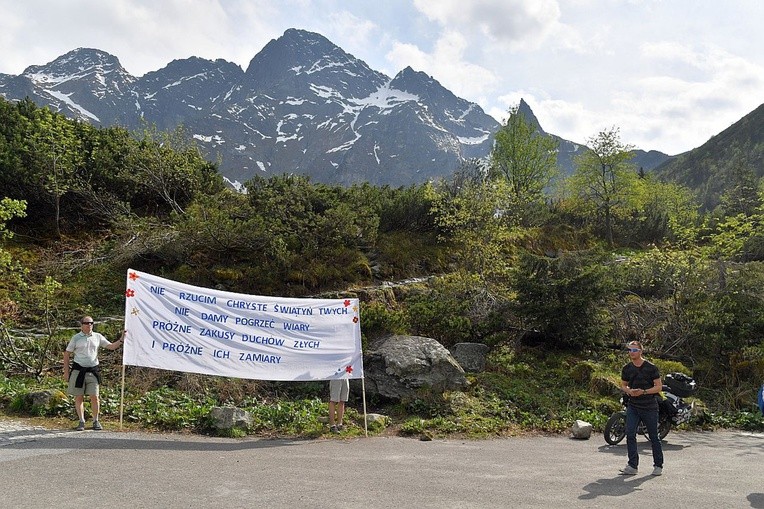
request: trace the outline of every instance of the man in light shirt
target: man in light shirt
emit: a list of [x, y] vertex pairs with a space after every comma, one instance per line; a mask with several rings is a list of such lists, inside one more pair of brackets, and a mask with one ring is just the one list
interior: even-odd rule
[[[64, 379], [68, 381], [68, 394], [75, 396], [75, 410], [79, 419], [79, 423], [76, 429], [80, 431], [85, 430], [84, 403], [85, 394], [90, 396], [94, 430], [101, 430], [102, 426], [99, 421], [99, 409], [100, 405], [99, 396], [100, 374], [98, 356], [98, 349], [102, 347], [112, 351], [124, 345], [125, 330], [119, 340], [110, 343], [102, 334], [93, 331], [94, 322], [92, 317], [84, 316], [81, 320], [81, 331], [73, 336], [66, 347], [64, 354]], [[73, 353], [73, 361], [70, 372], [70, 358]]]

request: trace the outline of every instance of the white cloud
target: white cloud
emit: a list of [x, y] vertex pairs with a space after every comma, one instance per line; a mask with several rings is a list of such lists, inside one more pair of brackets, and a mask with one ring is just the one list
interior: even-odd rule
[[360, 18], [347, 11], [340, 11], [342, 12], [332, 13], [328, 16], [331, 21], [331, 32], [338, 35], [340, 40], [355, 40], [358, 47], [364, 47], [370, 44], [372, 37], [379, 29], [376, 24], [369, 20]]
[[[245, 65], [270, 37], [279, 36], [267, 24], [268, 18], [276, 12], [271, 3], [263, 0], [232, 0], [224, 2], [216, 0], [194, 0], [192, 7], [186, 0], [114, 0], [104, 1], [80, 0], [43, 2], [37, 1], [19, 2], [0, 0], [3, 12], [0, 31], [13, 40], [13, 48], [24, 48], [23, 66], [46, 63], [75, 48], [86, 47], [101, 49], [117, 56], [127, 71], [139, 76], [147, 72], [161, 68], [174, 59], [195, 56], [212, 59], [221, 58]], [[10, 65], [4, 55], [2, 72], [21, 73], [20, 65]], [[10, 26], [9, 19], [23, 20]]]
[[764, 33], [759, 25], [764, 17], [764, 2], [733, 0], [726, 2], [700, 2], [653, 0], [388, 0], [384, 2], [350, 2], [337, 0], [83, 0], [0, 0], [0, 73], [19, 74], [28, 66], [46, 63], [77, 47], [99, 48], [118, 57], [129, 73], [139, 76], [167, 65], [172, 59], [195, 57], [230, 60], [244, 67], [272, 39], [293, 27], [316, 32], [390, 77], [407, 66], [426, 72], [460, 97], [474, 101], [500, 121], [508, 107], [525, 98], [546, 131], [580, 142], [615, 124], [628, 144], [675, 153], [696, 147], [764, 102]]
[[618, 125], [612, 117], [603, 116], [597, 111], [593, 111], [580, 102], [574, 102], [556, 99], [544, 98], [536, 100], [532, 97], [526, 100], [536, 115], [542, 127], [547, 132], [559, 135], [565, 132], [564, 138], [577, 143], [584, 143], [598, 132], [612, 125]]
[[469, 97], [473, 98], [485, 94], [494, 87], [498, 77], [490, 70], [465, 60], [464, 53], [468, 43], [463, 36], [456, 32], [445, 32], [436, 42], [433, 52], [428, 54], [415, 45], [396, 42], [385, 57], [399, 69], [410, 66], [416, 70], [424, 72], [432, 76], [444, 86], [460, 97]]
[[556, 26], [560, 17], [560, 10], [556, 0], [473, 0], [469, 1], [457, 0], [439, 0], [435, 2], [428, 0], [414, 0], [414, 6], [430, 19], [436, 21], [448, 30], [479, 31], [489, 38], [507, 43], [516, 48], [534, 47], [550, 35]]
[[[750, 112], [761, 103], [761, 92], [764, 88], [764, 68], [747, 60], [716, 47], [703, 46], [699, 48], [674, 42], [646, 44], [642, 51], [644, 56], [664, 73], [644, 76], [636, 80], [634, 86], [613, 94], [611, 104], [612, 111], [617, 112], [623, 135], [632, 137], [635, 144], [644, 147], [669, 149], [678, 146], [691, 148], [703, 143], [708, 138], [741, 118], [741, 111]], [[708, 133], [705, 138], [699, 138], [699, 133]], [[685, 68], [682, 73], [676, 71]]]
[[339, 45], [343, 50], [364, 61], [372, 68], [387, 75], [391, 74], [391, 70], [382, 68], [378, 59], [374, 60], [369, 59], [379, 54], [386, 46], [387, 41], [379, 26], [371, 20], [359, 17], [350, 12], [344, 10], [339, 12], [328, 14], [329, 26], [324, 31], [316, 30], [332, 41], [346, 41]]

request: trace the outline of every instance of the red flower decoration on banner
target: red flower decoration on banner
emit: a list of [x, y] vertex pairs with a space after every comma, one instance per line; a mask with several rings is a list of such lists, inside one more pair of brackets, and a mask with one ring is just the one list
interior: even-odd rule
[[344, 306], [346, 307], [350, 306], [351, 303], [349, 299], [346, 299], [344, 302]]
[[137, 280], [140, 276], [136, 273], [135, 272], [131, 272], [129, 275], [129, 279], [133, 280], [133, 281]]
[[350, 374], [353, 372], [353, 369], [351, 365], [347, 365], [349, 366], [346, 366], [345, 371]]
[[356, 323], [358, 323], [358, 318], [357, 316], [353, 318], [353, 322]]
[[132, 289], [127, 289], [125, 293], [126, 297], [134, 297], [135, 293], [136, 292]]

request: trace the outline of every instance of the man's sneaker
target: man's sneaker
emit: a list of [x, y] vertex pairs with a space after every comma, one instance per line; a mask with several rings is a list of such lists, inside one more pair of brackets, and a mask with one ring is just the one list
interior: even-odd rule
[[338, 427], [336, 425], [332, 425], [330, 428], [330, 432], [333, 433], [339, 433]]
[[101, 430], [103, 429], [102, 426], [99, 421], [98, 422], [97, 420], [93, 422], [93, 430]]
[[76, 428], [77, 431], [84, 431], [85, 429], [85, 422], [81, 420]]
[[344, 425], [342, 424], [338, 424], [337, 426], [337, 430], [340, 432], [342, 432], [344, 429]]
[[639, 472], [638, 471], [637, 469], [627, 464], [627, 466], [620, 470], [620, 474], [623, 475], [635, 475]]
[[662, 475], [662, 467], [655, 466], [652, 472], [653, 477], [654, 476], [658, 476]]

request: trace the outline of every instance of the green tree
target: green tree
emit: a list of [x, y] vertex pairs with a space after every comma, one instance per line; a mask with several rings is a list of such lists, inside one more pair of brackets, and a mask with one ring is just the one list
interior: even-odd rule
[[464, 180], [455, 195], [453, 186], [445, 185], [437, 185], [430, 187], [428, 198], [432, 203], [436, 221], [441, 231], [441, 239], [450, 241], [454, 246], [455, 255], [466, 275], [475, 274], [486, 288], [497, 284], [505, 287], [511, 258], [512, 249], [518, 237], [522, 235], [522, 230], [511, 223], [502, 213], [506, 204], [507, 184], [505, 180], [491, 181], [476, 181]]
[[6, 277], [2, 278], [4, 283], [8, 275], [7, 273], [12, 267], [12, 258], [9, 252], [2, 248], [6, 241], [13, 237], [13, 232], [7, 229], [7, 222], [15, 217], [25, 217], [26, 202], [19, 200], [15, 200], [5, 197], [0, 202], [0, 274], [5, 274]]
[[537, 215], [539, 203], [543, 203], [544, 190], [558, 172], [557, 159], [558, 144], [556, 140], [540, 132], [536, 128], [519, 110], [519, 104], [510, 108], [507, 121], [496, 134], [494, 146], [490, 158], [491, 173], [493, 177], [505, 180], [507, 184], [508, 198], [505, 213], [511, 213], [518, 216], [524, 222]]
[[643, 175], [640, 179], [644, 194], [643, 203], [628, 216], [616, 219], [615, 224], [617, 231], [616, 239], [626, 245], [662, 244], [667, 242], [678, 247], [689, 248], [696, 244], [703, 218], [699, 212], [699, 204], [690, 190], [676, 183], [658, 181], [650, 175]]
[[28, 349], [21, 347], [11, 334], [10, 329], [10, 322], [21, 313], [16, 302], [27, 287], [26, 276], [28, 271], [18, 263], [4, 247], [7, 240], [13, 237], [13, 232], [7, 229], [7, 222], [16, 217], [24, 217], [26, 205], [25, 201], [13, 200], [6, 197], [0, 200], [0, 368], [7, 370], [13, 368], [20, 368], [24, 371], [31, 367]]
[[217, 173], [215, 166], [205, 160], [196, 145], [181, 126], [172, 131], [160, 131], [154, 126], [147, 126], [139, 136], [138, 142], [131, 147], [131, 151], [125, 159], [121, 174], [123, 178], [128, 179], [158, 199], [174, 213], [183, 214], [185, 207], [197, 192], [216, 192], [222, 188], [222, 179]]
[[[127, 156], [135, 142], [127, 130], [118, 127], [96, 128], [85, 126], [80, 135], [84, 160], [82, 169], [79, 173], [80, 182], [77, 188], [73, 190], [73, 200], [77, 206], [77, 212], [82, 220], [80, 223], [82, 228], [89, 228], [120, 224], [124, 218], [132, 213], [131, 202], [142, 193], [145, 194], [144, 188], [123, 175]], [[152, 211], [157, 207], [152, 207]]]
[[280, 261], [278, 270], [283, 271], [282, 280], [290, 280], [307, 290], [313, 291], [320, 286], [332, 287], [343, 281], [349, 281], [370, 276], [370, 268], [360, 249], [371, 247], [375, 244], [379, 228], [379, 199], [372, 197], [369, 188], [359, 187], [346, 188], [321, 184], [315, 185], [311, 184], [308, 177], [296, 175], [283, 175], [266, 178], [258, 176], [246, 183], [250, 207], [266, 220], [270, 250], [280, 255], [272, 259]]
[[386, 186], [379, 188], [372, 188], [368, 183], [358, 187], [354, 186], [355, 191], [361, 203], [376, 206], [379, 213], [379, 227], [381, 232], [403, 231], [422, 234], [434, 232], [436, 228], [431, 210], [432, 205], [427, 197], [427, 185], [423, 184], [406, 188], [392, 189]]
[[759, 193], [759, 179], [756, 175], [752, 167], [744, 163], [740, 157], [731, 163], [729, 170], [726, 175], [727, 179], [727, 184], [720, 198], [720, 204], [721, 212], [725, 215], [733, 215], [742, 214], [749, 215], [753, 214], [762, 203]]
[[668, 182], [659, 182], [648, 178], [646, 191], [647, 199], [647, 204], [654, 204], [655, 208], [664, 211], [667, 218], [667, 235], [669, 241], [680, 247], [687, 248], [695, 245], [703, 219], [698, 210], [699, 204], [693, 193], [686, 187], [679, 184]]
[[60, 237], [61, 209], [62, 198], [78, 186], [79, 180], [77, 174], [83, 163], [80, 139], [77, 135], [75, 122], [46, 108], [38, 108], [34, 119], [35, 125], [35, 131], [30, 140], [42, 189], [50, 200], [54, 210], [54, 225], [56, 237]]
[[761, 289], [764, 284], [764, 266], [759, 262], [737, 264], [724, 261], [716, 261], [704, 275], [702, 282], [682, 306], [683, 318], [689, 325], [688, 339], [683, 345], [685, 355], [695, 359], [699, 370], [708, 371], [709, 381], [729, 381], [729, 370], [734, 367], [732, 360], [748, 347], [761, 347], [764, 334], [764, 300], [761, 294]]
[[622, 144], [618, 128], [610, 128], [599, 133], [588, 141], [589, 148], [575, 159], [576, 169], [571, 179], [571, 188], [587, 212], [594, 214], [601, 223], [609, 248], [615, 244], [613, 232], [615, 219], [624, 216], [640, 206], [643, 199], [643, 182], [631, 161], [633, 157], [633, 146]]
[[577, 350], [584, 350], [603, 344], [610, 326], [604, 301], [612, 292], [613, 286], [606, 267], [604, 254], [599, 252], [564, 253], [556, 257], [539, 256], [527, 251], [521, 251], [518, 264], [513, 269], [513, 287], [516, 292], [515, 311], [522, 321], [522, 328], [529, 332], [529, 336], [537, 338], [550, 349], [566, 348]]
[[3, 191], [3, 196], [18, 199], [23, 198], [23, 180], [24, 166], [22, 158], [23, 148], [26, 142], [27, 134], [28, 119], [19, 112], [19, 104], [14, 105], [0, 98], [0, 187]]

